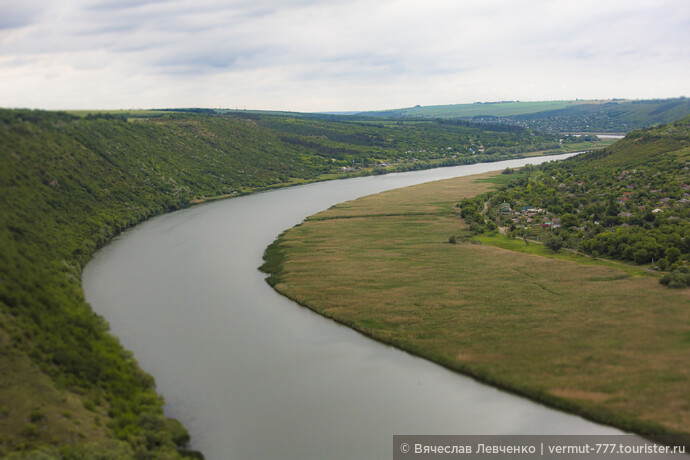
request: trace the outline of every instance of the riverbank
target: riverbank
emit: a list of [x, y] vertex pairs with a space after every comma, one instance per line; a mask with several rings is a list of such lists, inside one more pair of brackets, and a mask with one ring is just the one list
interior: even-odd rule
[[653, 277], [631, 277], [621, 269], [596, 265], [585, 266], [468, 242], [449, 245], [448, 237], [459, 234], [464, 226], [454, 205], [462, 198], [485, 192], [492, 184], [465, 177], [392, 191], [341, 204], [316, 215], [285, 233], [267, 249], [264, 269], [272, 274], [268, 281], [283, 295], [325, 316], [342, 323], [366, 335], [504, 389], [587, 418], [641, 434], [687, 434], [690, 423], [687, 356], [688, 293], [664, 289]]
[[401, 164], [390, 164], [386, 166], [368, 167], [346, 172], [322, 174], [316, 177], [309, 179], [290, 178], [284, 182], [258, 187], [243, 188], [232, 193], [204, 196], [190, 200], [189, 205], [195, 205], [273, 190], [327, 181], [348, 179], [378, 175], [426, 170], [447, 167], [462, 166], [475, 164], [492, 163], [514, 159], [556, 156], [567, 154], [579, 154], [587, 151], [600, 150], [613, 144], [616, 140], [604, 140], [597, 142], [584, 142], [573, 145], [565, 145], [558, 149], [543, 150], [528, 152], [510, 157], [500, 157], [494, 158], [483, 156], [480, 161], [476, 158], [440, 159]]
[[[12, 371], [16, 354], [32, 362], [32, 374], [10, 379], [0, 391], [0, 454], [51, 446], [68, 451], [98, 438], [87, 433], [102, 433], [126, 449], [158, 452], [152, 456], [172, 455], [189, 440], [181, 425], [163, 416], [163, 399], [156, 393], [154, 381], [109, 331], [109, 324], [93, 312], [83, 296], [82, 269], [92, 256], [121, 232], [155, 216], [186, 208], [189, 204], [336, 177], [341, 167], [408, 161], [404, 166], [416, 169], [436, 166], [424, 160], [444, 154], [402, 155], [392, 145], [372, 159], [372, 149], [356, 143], [341, 160], [323, 156], [324, 149], [295, 135], [285, 136], [275, 127], [257, 124], [255, 120], [177, 114], [134, 124], [114, 116], [74, 117], [64, 113], [21, 110], [0, 110], [3, 151], [0, 184], [6, 202], [0, 211], [0, 246], [0, 327], [11, 352], [0, 353], [0, 368]], [[52, 390], [65, 392], [87, 410], [85, 420], [69, 403], [34, 400], [24, 382], [40, 381], [52, 382]], [[427, 131], [416, 133], [413, 125], [405, 131], [409, 139], [419, 141], [417, 150], [440, 149], [439, 139]], [[443, 126], [435, 127], [445, 132], [464, 133], [466, 128], [482, 136], [487, 147], [496, 136], [476, 126]], [[455, 162], [474, 162], [503, 156], [498, 150], [490, 155], [451, 159]], [[336, 125], [351, 133], [358, 125]], [[389, 171], [377, 166], [367, 173], [376, 174]], [[288, 121], [271, 119], [289, 131]], [[329, 144], [329, 156], [341, 152]]]
[[[194, 447], [210, 459], [224, 459], [230, 451], [239, 458], [384, 458], [390, 455], [390, 440], [393, 433], [473, 432], [479, 434], [506, 433], [523, 434], [544, 433], [611, 434], [617, 431], [500, 391], [389, 346], [385, 346], [295, 304], [269, 287], [258, 270], [264, 250], [282, 231], [335, 204], [374, 193], [430, 181], [538, 163], [556, 158], [547, 157], [366, 177], [287, 188], [194, 207], [158, 217], [137, 227], [98, 252], [83, 272], [84, 292], [94, 311], [108, 320], [111, 330], [157, 380], [160, 393], [166, 397], [166, 413], [181, 420], [189, 430]], [[271, 432], [272, 443], [265, 443], [265, 432]]]

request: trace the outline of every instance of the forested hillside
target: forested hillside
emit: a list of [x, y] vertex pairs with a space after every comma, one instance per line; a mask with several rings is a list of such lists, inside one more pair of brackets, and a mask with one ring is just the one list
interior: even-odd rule
[[3, 197], [0, 209], [0, 265], [0, 453], [39, 448], [71, 459], [90, 452], [110, 452], [112, 458], [174, 458], [189, 439], [182, 425], [163, 417], [161, 398], [156, 394], [153, 379], [138, 367], [132, 356], [109, 334], [106, 322], [93, 313], [84, 298], [80, 282], [81, 270], [92, 254], [119, 232], [151, 216], [177, 209], [210, 197], [239, 195], [264, 188], [332, 177], [505, 159], [532, 150], [555, 148], [555, 154], [575, 145], [577, 138], [547, 135], [511, 126], [485, 126], [464, 122], [407, 122], [332, 118], [304, 118], [249, 114], [162, 113], [130, 114], [130, 120], [123, 114], [76, 115], [24, 110], [0, 110], [0, 189]]
[[510, 124], [547, 132], [626, 132], [654, 125], [670, 123], [690, 114], [690, 100], [684, 97], [669, 99], [645, 100], [569, 101], [522, 102], [514, 101], [420, 107], [374, 112], [366, 112], [367, 115], [397, 118], [441, 118], [462, 119], [481, 122]]
[[[632, 132], [611, 147], [581, 155], [565, 161], [543, 165], [511, 183], [502, 190], [489, 196], [487, 215], [480, 215], [484, 199], [467, 200], [462, 204], [464, 216], [473, 222], [483, 222], [487, 216], [493, 224], [505, 227], [510, 235], [555, 242], [597, 257], [608, 257], [669, 272], [660, 281], [672, 287], [683, 287], [690, 284], [686, 260], [690, 257], [690, 116], [680, 121], [657, 128]], [[475, 225], [475, 229], [482, 232], [485, 227]]]

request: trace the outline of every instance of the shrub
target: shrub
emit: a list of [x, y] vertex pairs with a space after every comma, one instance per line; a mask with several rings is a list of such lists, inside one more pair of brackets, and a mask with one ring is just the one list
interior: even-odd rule
[[690, 273], [686, 273], [680, 269], [676, 269], [662, 277], [659, 282], [663, 285], [666, 285], [670, 288], [683, 288], [690, 285]]
[[36, 426], [32, 423], [26, 423], [22, 431], [22, 434], [27, 437], [37, 437], [38, 435], [38, 431]]
[[662, 258], [658, 260], [656, 264], [659, 268], [659, 269], [664, 270], [664, 271], [668, 269], [669, 265], [670, 265], [668, 260], [664, 258]]
[[688, 284], [688, 276], [680, 271], [673, 271], [670, 276], [670, 280], [667, 287], [674, 288], [685, 288]]
[[544, 242], [544, 245], [549, 248], [554, 252], [558, 252], [563, 246], [564, 243], [562, 238], [553, 235], [549, 235]]

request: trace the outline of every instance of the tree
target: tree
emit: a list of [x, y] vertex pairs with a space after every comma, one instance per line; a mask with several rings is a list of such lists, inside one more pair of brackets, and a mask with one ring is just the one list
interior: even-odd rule
[[641, 248], [634, 252], [633, 255], [634, 262], [637, 264], [643, 264], [649, 261], [650, 257], [649, 253], [646, 248]]
[[562, 216], [562, 227], [565, 228], [575, 227], [579, 226], [579, 221], [577, 216], [573, 214], [569, 213], [567, 213]]
[[549, 248], [554, 252], [558, 252], [563, 246], [564, 243], [562, 238], [558, 237], [559, 236], [549, 235], [544, 242], [544, 245]]
[[666, 258], [662, 258], [658, 260], [656, 264], [661, 270], [667, 270], [670, 264], [668, 260]]
[[665, 250], [665, 254], [664, 254], [669, 263], [672, 264], [679, 260], [681, 253], [679, 249], [675, 247], [670, 247]]

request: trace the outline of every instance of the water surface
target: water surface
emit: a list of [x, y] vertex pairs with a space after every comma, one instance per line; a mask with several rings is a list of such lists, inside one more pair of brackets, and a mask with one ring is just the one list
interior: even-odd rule
[[361, 459], [392, 458], [392, 434], [613, 434], [618, 432], [495, 389], [365, 337], [316, 314], [275, 293], [264, 281], [265, 275], [257, 271], [264, 248], [284, 230], [295, 225], [308, 216], [343, 201], [389, 189], [431, 181], [544, 161], [540, 157], [502, 162], [326, 182], [268, 192], [202, 205], [152, 219], [121, 235], [96, 254], [83, 273], [85, 295], [95, 311], [105, 317], [126, 348], [132, 350], [141, 366], [153, 375], [166, 401], [166, 414], [181, 420], [191, 433], [193, 447], [203, 452], [207, 459]]

